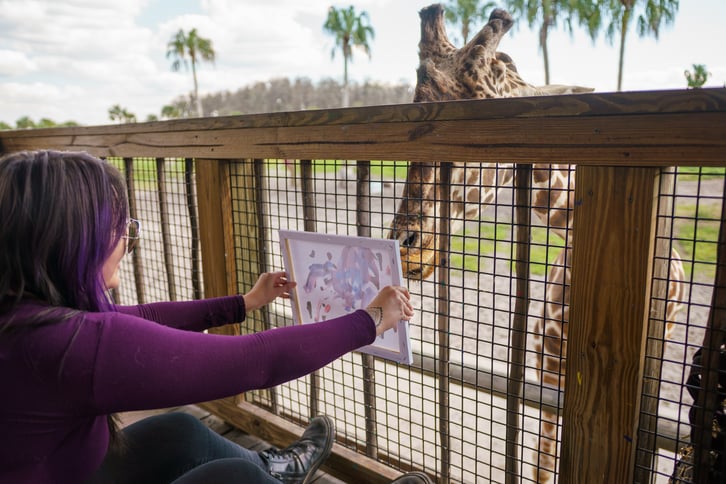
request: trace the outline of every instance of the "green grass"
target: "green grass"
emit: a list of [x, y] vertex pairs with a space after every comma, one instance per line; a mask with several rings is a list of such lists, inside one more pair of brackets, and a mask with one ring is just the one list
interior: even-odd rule
[[701, 180], [716, 179], [723, 179], [726, 168], [722, 167], [678, 167], [678, 181], [696, 181], [700, 178]]
[[[510, 267], [513, 267], [514, 251], [512, 236], [512, 227], [510, 223], [496, 223], [492, 221], [482, 221], [479, 226], [479, 231], [466, 230], [463, 234], [452, 236], [450, 265], [452, 269], [456, 269], [475, 272], [480, 272], [483, 265], [492, 262], [484, 260], [494, 257], [496, 249], [496, 258], [510, 260]], [[564, 241], [558, 236], [551, 232], [547, 241], [548, 231], [542, 227], [534, 227], [531, 232], [530, 255], [530, 273], [534, 275], [544, 275], [547, 268], [546, 263], [552, 263], [564, 246]]]
[[[133, 168], [135, 189], [140, 190], [155, 190], [157, 187], [157, 174], [156, 169], [157, 163], [155, 158], [134, 158]], [[184, 178], [185, 162], [183, 158], [166, 158], [165, 167], [166, 178]], [[123, 158], [107, 157], [108, 161], [118, 168], [123, 172], [124, 168]]]
[[[679, 204], [676, 209], [677, 218], [674, 222], [675, 245], [684, 258], [684, 268], [688, 277], [693, 273], [706, 277], [714, 277], [721, 212], [720, 203], [702, 203], [698, 207], [694, 204]], [[479, 272], [485, 264], [491, 264], [491, 258], [512, 260], [514, 256], [512, 240], [512, 226], [508, 223], [496, 223], [491, 220], [481, 220], [478, 231], [472, 230], [452, 236], [450, 266], [454, 269]], [[544, 275], [547, 263], [552, 263], [564, 245], [564, 241], [558, 236], [549, 231], [542, 227], [533, 227], [530, 249], [530, 272], [534, 275]], [[134, 158], [134, 182], [137, 190], [152, 190], [157, 186], [156, 162], [155, 158]], [[370, 162], [371, 179], [405, 180], [409, 162], [375, 160]], [[678, 179], [686, 181], [721, 179], [726, 175], [726, 167], [678, 167]], [[355, 166], [355, 161], [333, 160], [313, 160], [313, 168], [316, 175], [327, 173], [333, 175], [346, 165]], [[184, 158], [169, 158], [166, 162], [166, 173], [169, 178], [183, 177], [185, 165]], [[123, 171], [123, 158], [109, 157], [109, 161]], [[271, 164], [283, 165], [284, 160], [266, 160]]]
[[[390, 179], [405, 180], [407, 175], [408, 162], [402, 161], [386, 161], [374, 160], [370, 162], [370, 177], [373, 179]], [[313, 160], [313, 171], [314, 175], [323, 174], [335, 174], [342, 168], [346, 166], [355, 167], [356, 161], [334, 160]], [[269, 163], [280, 165], [284, 165], [284, 160], [275, 160], [268, 160]]]
[[[720, 203], [702, 203], [698, 207], [694, 204], [679, 204], [676, 209], [676, 218], [674, 222], [675, 246], [683, 258], [684, 269], [688, 278], [693, 274], [706, 278], [713, 278], [715, 274], [721, 213]], [[496, 223], [490, 220], [484, 220], [480, 223], [478, 231], [469, 229], [462, 234], [452, 235], [450, 265], [452, 269], [475, 272], [483, 270], [485, 264], [491, 265], [491, 260], [494, 255], [499, 259], [514, 260], [512, 236], [512, 226], [508, 223]], [[534, 275], [544, 275], [547, 269], [546, 263], [552, 263], [564, 245], [564, 241], [558, 236], [551, 232], [547, 241], [548, 231], [543, 227], [534, 227], [531, 234], [530, 255], [530, 272]]]
[[710, 278], [714, 277], [717, 257], [718, 241], [721, 212], [721, 206], [717, 203], [702, 204], [698, 206], [694, 204], [681, 204], [676, 207], [676, 214], [677, 218], [674, 222], [675, 244], [682, 256], [687, 277], [694, 273]]

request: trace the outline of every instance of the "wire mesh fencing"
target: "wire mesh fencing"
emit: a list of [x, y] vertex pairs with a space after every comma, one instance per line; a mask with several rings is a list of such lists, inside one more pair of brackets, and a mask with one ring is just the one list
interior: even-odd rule
[[[504, 482], [516, 475], [524, 482], [550, 482], [556, 479], [562, 432], [571, 261], [574, 167], [561, 165], [433, 164], [373, 161], [257, 159], [232, 163], [229, 188], [235, 265], [241, 294], [260, 272], [284, 269], [278, 231], [284, 229], [400, 240], [405, 279], [417, 313], [409, 325], [414, 364], [404, 365], [358, 353], [348, 354], [312, 375], [272, 389], [247, 393], [245, 399], [296, 423], [321, 412], [336, 420], [338, 443], [399, 470], [423, 470], [442, 482]], [[683, 168], [663, 170], [658, 203], [650, 318], [641, 404], [641, 425], [637, 439], [637, 476], [647, 476], [653, 483], [670, 481], [690, 440], [693, 398], [686, 384], [695, 354], [703, 345], [716, 282], [718, 245], [723, 195], [724, 169]], [[126, 264], [118, 300], [123, 304], [202, 297], [201, 264], [192, 159], [113, 159], [128, 177], [132, 217], [142, 220], [142, 243]], [[243, 333], [293, 324], [291, 302], [282, 300], [250, 315], [240, 326]]]

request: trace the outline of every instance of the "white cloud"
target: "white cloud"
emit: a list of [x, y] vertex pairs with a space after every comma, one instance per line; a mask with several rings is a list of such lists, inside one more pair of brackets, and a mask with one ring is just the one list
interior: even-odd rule
[[[3, 114], [9, 112], [15, 114], [2, 119], [9, 123], [13, 123], [22, 116], [31, 115], [36, 121], [44, 117], [60, 122], [74, 119], [80, 123], [80, 115], [84, 113], [86, 109], [82, 109], [75, 112], [68, 112], [66, 104], [70, 98], [80, 104], [83, 98], [84, 93], [82, 89], [75, 87], [60, 88], [55, 85], [41, 82], [27, 83], [19, 83], [9, 82], [0, 84], [0, 92], [2, 92]], [[43, 113], [33, 117], [30, 113]]]
[[[84, 124], [108, 123], [107, 108], [120, 103], [142, 119], [192, 89], [191, 74], [185, 71], [171, 72], [171, 61], [165, 57], [167, 42], [178, 29], [198, 28], [199, 34], [212, 40], [218, 59], [214, 65], [203, 63], [198, 71], [201, 92], [234, 91], [246, 85], [276, 77], [342, 78], [342, 58], [329, 58], [334, 41], [321, 30], [331, 0], [177, 0], [125, 0], [121, 2], [95, 0], [0, 0], [0, 121], [12, 122], [24, 115], [62, 120], [74, 119]], [[683, 2], [674, 26], [663, 29], [660, 40], [632, 35], [626, 50], [624, 89], [685, 88], [684, 70], [696, 63], [706, 64], [712, 75], [708, 85], [721, 86], [726, 80], [726, 60], [721, 51], [726, 39], [721, 23], [726, 14], [724, 0], [703, 0], [699, 2]], [[351, 79], [414, 83], [418, 62], [419, 10], [433, 2], [429, 0], [358, 0], [355, 9], [368, 12], [375, 32], [371, 59], [356, 51], [349, 72]], [[600, 39], [594, 44], [583, 34], [569, 35], [555, 31], [550, 38], [551, 82], [590, 86], [601, 92], [615, 90], [617, 80], [617, 49]], [[525, 79], [537, 85], [545, 82], [536, 34], [522, 25], [503, 39], [499, 48], [513, 57]]]
[[0, 50], [0, 76], [5, 76], [12, 77], [27, 74], [36, 70], [37, 68], [36, 64], [22, 52], [9, 50]]

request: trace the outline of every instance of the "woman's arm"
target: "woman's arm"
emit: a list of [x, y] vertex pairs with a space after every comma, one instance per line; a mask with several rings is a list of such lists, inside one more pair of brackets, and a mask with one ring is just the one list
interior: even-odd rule
[[[139, 319], [119, 314], [113, 314], [103, 322], [97, 335], [97, 349], [93, 363], [93, 390], [90, 405], [93, 411], [101, 413], [174, 406], [226, 397], [254, 389], [266, 388], [303, 376], [324, 366], [352, 350], [371, 343], [375, 337], [375, 325], [370, 316], [362, 309], [346, 316], [319, 323], [278, 328], [250, 335], [228, 336], [181, 331], [158, 325], [151, 325]], [[77, 341], [81, 349], [86, 343]]]
[[241, 296], [227, 296], [200, 300], [169, 302], [161, 302], [132, 306], [117, 306], [118, 312], [156, 322], [169, 327], [192, 331], [202, 331], [210, 328], [243, 321], [246, 315], [245, 299]]
[[297, 285], [294, 281], [289, 281], [284, 271], [262, 273], [252, 289], [243, 296], [230, 296], [196, 301], [155, 303], [136, 306], [118, 306], [118, 311], [127, 314], [141, 317], [173, 328], [197, 331], [201, 331], [209, 328], [244, 320], [247, 311], [253, 311], [267, 304], [278, 297], [289, 298], [290, 291]]

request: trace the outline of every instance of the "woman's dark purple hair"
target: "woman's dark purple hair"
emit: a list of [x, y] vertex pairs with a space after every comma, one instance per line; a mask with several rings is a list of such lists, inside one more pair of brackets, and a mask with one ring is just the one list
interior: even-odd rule
[[52, 306], [95, 312], [112, 308], [102, 274], [103, 265], [126, 230], [128, 210], [124, 179], [114, 165], [82, 152], [34, 151], [14, 153], [0, 158], [0, 296], [0, 313], [10, 310], [19, 300], [32, 298]]

